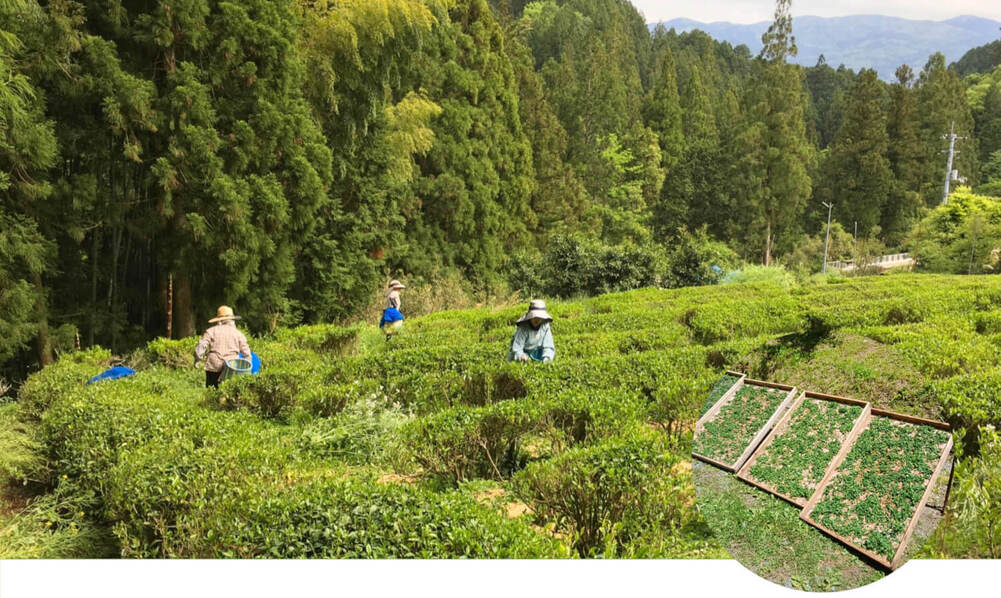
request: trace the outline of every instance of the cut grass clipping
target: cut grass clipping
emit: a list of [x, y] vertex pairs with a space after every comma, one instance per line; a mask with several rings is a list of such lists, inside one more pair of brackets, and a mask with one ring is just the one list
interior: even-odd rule
[[822, 479], [825, 472], [862, 411], [862, 407], [842, 404], [814, 399], [808, 399], [793, 413], [784, 432], [771, 443], [750, 468], [750, 474], [757, 481], [791, 498], [808, 500]]
[[909, 521], [922, 497], [927, 483], [949, 437], [949, 433], [927, 426], [920, 426], [874, 416], [869, 426], [860, 435], [812, 513], [812, 518], [824, 526], [842, 535], [868, 550], [892, 560]]
[[742, 454], [756, 434], [774, 413], [776, 409], [788, 395], [788, 391], [745, 385], [736, 394], [733, 399], [722, 408], [713, 420], [707, 423], [694, 442], [693, 452], [724, 463], [732, 463]]

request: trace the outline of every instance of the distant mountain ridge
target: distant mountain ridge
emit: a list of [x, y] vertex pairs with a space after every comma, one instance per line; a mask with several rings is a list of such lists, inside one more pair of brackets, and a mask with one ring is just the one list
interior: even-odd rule
[[[794, 18], [793, 29], [799, 52], [794, 62], [808, 66], [815, 65], [821, 54], [833, 68], [841, 64], [853, 69], [872, 68], [885, 80], [892, 80], [899, 65], [907, 64], [918, 72], [934, 52], [942, 52], [948, 62], [959, 61], [968, 50], [1001, 39], [1001, 22], [974, 16], [961, 16], [943, 21], [914, 20], [880, 15], [855, 15], [831, 18], [808, 16]], [[700, 29], [716, 39], [736, 45], [745, 44], [756, 55], [761, 48], [761, 36], [769, 27], [770, 21], [744, 25], [725, 22], [703, 23], [689, 19], [681, 18], [663, 22], [666, 28], [684, 32]], [[651, 24], [651, 31], [658, 24]]]

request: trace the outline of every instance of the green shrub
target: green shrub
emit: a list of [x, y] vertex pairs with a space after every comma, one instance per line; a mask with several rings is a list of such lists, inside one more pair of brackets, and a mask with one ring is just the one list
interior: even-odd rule
[[13, 559], [86, 559], [114, 557], [118, 555], [118, 548], [114, 538], [100, 522], [100, 518], [94, 510], [94, 496], [76, 491], [70, 487], [59, 485], [53, 492], [31, 499], [23, 509], [8, 518], [0, 518], [0, 560]]
[[595, 442], [622, 434], [627, 430], [642, 424], [644, 403], [637, 394], [621, 390], [597, 390], [587, 393], [579, 391], [565, 391], [540, 403], [541, 410], [540, 423], [542, 431], [555, 451], [560, 452], [568, 448]]
[[737, 270], [728, 274], [721, 282], [725, 284], [768, 283], [786, 289], [792, 289], [797, 285], [794, 275], [781, 266], [765, 266], [749, 264]]
[[415, 487], [344, 481], [319, 481], [256, 499], [248, 505], [242, 518], [210, 518], [205, 527], [213, 526], [215, 533], [202, 532], [210, 539], [199, 552], [217, 557], [318, 558], [564, 558], [570, 556], [565, 545], [533, 530], [523, 521], [509, 519], [456, 492], [435, 493]]
[[535, 401], [527, 400], [506, 401], [479, 408], [456, 407], [414, 420], [403, 429], [406, 445], [410, 447], [417, 462], [429, 473], [446, 478], [454, 484], [479, 477], [504, 479], [523, 465], [524, 458], [520, 450], [520, 442], [528, 433], [537, 430], [539, 406]]
[[[949, 510], [952, 515], [936, 530], [935, 535], [926, 545], [922, 556], [936, 558], [953, 558], [960, 556], [979, 558], [1001, 558], [1001, 482], [1001, 436], [994, 426], [985, 427], [979, 440], [980, 448], [979, 454], [967, 456], [956, 465], [954, 486], [950, 498]], [[944, 543], [948, 548], [947, 552], [939, 549]]]
[[[156, 341], [133, 357], [141, 372], [132, 378], [86, 386], [85, 381], [112, 363], [109, 352], [97, 349], [66, 355], [22, 385], [19, 421], [39, 428], [38, 439], [62, 491], [88, 503], [86, 520], [112, 524], [122, 555], [144, 557], [321, 556], [565, 556], [565, 543], [530, 530], [526, 520], [567, 535], [579, 554], [624, 557], [677, 557], [719, 554], [694, 508], [688, 468], [692, 424], [718, 376], [779, 335], [814, 343], [842, 328], [889, 345], [927, 379], [922, 402], [939, 400], [949, 421], [967, 430], [967, 458], [973, 458], [996, 421], [1001, 334], [996, 315], [1001, 304], [1001, 278], [902, 275], [787, 288], [766, 282], [664, 291], [648, 288], [572, 302], [552, 303], [558, 359], [552, 364], [509, 364], [504, 361], [514, 322], [526, 305], [440, 313], [408, 321], [408, 335], [385, 344], [374, 327], [323, 326], [277, 332], [275, 338], [251, 343], [264, 362], [263, 374], [226, 381], [219, 391], [205, 391], [201, 372], [186, 365], [194, 340]], [[466, 480], [513, 489], [536, 513], [510, 522], [494, 512], [508, 497], [483, 507], [470, 498]], [[959, 539], [955, 549], [986, 555], [984, 542]], [[221, 396], [236, 410], [219, 410]], [[11, 452], [3, 451], [0, 464], [12, 462]], [[0, 408], [0, 420], [14, 413]]]
[[340, 459], [352, 464], [389, 466], [395, 470], [407, 467], [403, 456], [406, 448], [399, 446], [399, 430], [413, 417], [398, 405], [386, 405], [375, 399], [366, 399], [350, 403], [340, 414], [330, 418], [318, 418], [302, 428], [300, 443], [304, 450], [323, 457]]
[[684, 312], [680, 319], [681, 323], [690, 329], [692, 339], [699, 343], [706, 345], [743, 337], [792, 332], [803, 328], [805, 322], [800, 302], [785, 293], [777, 292], [779, 289], [766, 283], [758, 283], [767, 285], [759, 289], [770, 295], [757, 300], [714, 302], [692, 308]]
[[[279, 419], [287, 417], [295, 404], [304, 381], [302, 373], [270, 370], [256, 375], [238, 376], [225, 381], [212, 396], [221, 405], [227, 408], [244, 408], [265, 417]], [[322, 397], [311, 397], [311, 402], [316, 403], [322, 402]], [[312, 393], [322, 393], [324, 389], [313, 389]]]
[[8, 484], [23, 483], [30, 479], [37, 482], [46, 482], [47, 474], [45, 460], [41, 452], [42, 447], [36, 438], [36, 433], [33, 426], [26, 423], [19, 418], [20, 409], [17, 403], [0, 404], [0, 487]]
[[987, 335], [992, 335], [1001, 333], [1001, 311], [990, 311], [975, 314], [973, 320], [975, 329], [978, 334]]
[[678, 457], [669, 456], [659, 442], [648, 437], [637, 436], [632, 438], [617, 438], [597, 446], [573, 449], [546, 461], [530, 464], [513, 479], [515, 492], [543, 519], [555, 523], [557, 528], [567, 533], [574, 547], [582, 557], [593, 556], [603, 551], [613, 541], [624, 543], [642, 527], [642, 521], [652, 515], [657, 517], [680, 518], [676, 500], [660, 503], [661, 495], [653, 499], [648, 493], [661, 477], [667, 475]]
[[666, 264], [666, 258], [661, 249], [655, 246], [639, 247], [632, 245], [610, 246], [582, 237], [554, 236], [540, 260], [532, 256], [524, 256], [515, 261], [513, 269], [517, 278], [512, 280], [512, 286], [523, 289], [526, 293], [564, 298], [577, 295], [594, 295], [656, 285], [663, 276]]
[[41, 432], [54, 468], [57, 472], [74, 479], [74, 484], [103, 496], [108, 484], [107, 471], [117, 463], [122, 452], [151, 442], [155, 443], [166, 437], [188, 437], [198, 425], [203, 415], [192, 408], [196, 403], [177, 400], [177, 397], [143, 388], [143, 381], [127, 379], [104, 384], [78, 388], [59, 397], [45, 414], [42, 420]]
[[710, 285], [719, 283], [729, 271], [738, 264], [739, 259], [736, 253], [725, 244], [711, 239], [704, 228], [693, 233], [683, 230], [675, 241], [667, 259], [668, 265], [662, 286], [669, 288]]
[[145, 351], [138, 351], [133, 360], [133, 366], [142, 367], [146, 365], [159, 365], [171, 368], [189, 368], [194, 366], [195, 362], [194, 352], [199, 340], [196, 336], [183, 339], [171, 340], [163, 338], [156, 339], [147, 344]]
[[976, 440], [976, 430], [987, 427], [1001, 428], [1001, 373], [994, 370], [973, 375], [959, 376], [941, 381], [934, 385], [935, 395], [942, 405], [944, 412], [954, 427], [967, 430], [972, 434], [970, 440]]
[[348, 327], [324, 324], [294, 328], [281, 328], [275, 334], [275, 338], [279, 343], [296, 348], [305, 349], [332, 356], [344, 356], [352, 353], [357, 349], [360, 332], [364, 329], [364, 325], [358, 324]]
[[109, 350], [99, 347], [92, 347], [84, 350], [71, 352], [64, 355], [61, 359], [73, 363], [82, 364], [86, 364], [103, 367], [110, 366], [113, 360], [111, 352]]
[[19, 401], [27, 416], [40, 417], [49, 407], [52, 401], [80, 388], [90, 379], [105, 369], [104, 365], [68, 360], [60, 360], [57, 367], [48, 367], [28, 378], [19, 390]]

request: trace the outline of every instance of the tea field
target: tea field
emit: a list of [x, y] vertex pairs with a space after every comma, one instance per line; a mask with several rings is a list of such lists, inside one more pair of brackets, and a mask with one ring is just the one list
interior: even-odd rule
[[[207, 390], [190, 357], [196, 340], [158, 341], [120, 360], [140, 371], [136, 377], [85, 386], [84, 382], [117, 360], [100, 348], [67, 355], [23, 384], [16, 404], [0, 405], [4, 429], [0, 476], [8, 482], [0, 515], [0, 558], [108, 556], [136, 557], [409, 558], [727, 558], [725, 528], [718, 542], [696, 505], [691, 463], [692, 427], [725, 370], [874, 402], [875, 406], [952, 422], [961, 456], [949, 512], [921, 554], [936, 557], [998, 556], [1001, 542], [985, 531], [998, 518], [1001, 444], [994, 429], [1001, 419], [1001, 277], [891, 276], [851, 279], [832, 277], [791, 289], [764, 283], [665, 290], [652, 289], [551, 304], [557, 357], [551, 364], [509, 364], [504, 361], [514, 322], [525, 306], [444, 312], [409, 320], [401, 337], [387, 343], [372, 325], [288, 328], [250, 342], [265, 364], [261, 375], [230, 380], [217, 390]], [[811, 529], [818, 559], [843, 548]], [[754, 552], [765, 553], [776, 537], [744, 533]], [[755, 500], [781, 501], [742, 483]]]

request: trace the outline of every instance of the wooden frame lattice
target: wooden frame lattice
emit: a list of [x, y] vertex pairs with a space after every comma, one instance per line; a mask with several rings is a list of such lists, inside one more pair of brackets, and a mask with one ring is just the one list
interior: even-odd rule
[[714, 420], [725, 408], [744, 386], [755, 386], [787, 391], [787, 395], [775, 409], [770, 417], [757, 432], [734, 462], [728, 463], [722, 462], [710, 456], [699, 454], [693, 451], [691, 456], [733, 473], [739, 469], [750, 456], [796, 397], [797, 388], [791, 386], [763, 381], [748, 379], [746, 375], [727, 371], [728, 375], [739, 375], [738, 379], [730, 389], [720, 397], [708, 411], [696, 422], [695, 429], [696, 436], [703, 430], [706, 424]]
[[900, 538], [893, 559], [888, 559], [857, 544], [850, 539], [826, 527], [812, 518], [812, 512], [822, 498], [829, 485], [838, 473], [838, 469], [852, 449], [859, 435], [870, 425], [874, 418], [881, 417], [916, 425], [924, 425], [951, 432], [951, 426], [945, 423], [877, 409], [873, 409], [864, 424], [851, 438], [847, 439], [827, 474], [801, 512], [799, 517], [805, 522], [877, 563], [892, 571], [901, 565], [905, 554], [908, 542], [915, 529], [922, 510], [928, 502], [935, 487], [935, 483], [949, 458], [954, 442], [950, 435], [941, 452], [932, 473], [926, 481], [922, 497], [916, 505]]
[[834, 402], [863, 408], [860, 414], [854, 421], [852, 427], [846, 435], [837, 453], [833, 455], [815, 489], [819, 488], [822, 482], [828, 479], [831, 472], [837, 463], [842, 461], [849, 445], [861, 430], [870, 415], [871, 405], [867, 402], [833, 395], [804, 391], [792, 404], [775, 426], [740, 469], [737, 473], [737, 477], [745, 482], [799, 507], [805, 506], [810, 498], [792, 497], [782, 493], [768, 484], [755, 479], [749, 471], [757, 459], [764, 455], [773, 442], [785, 433], [794, 414], [806, 401], [814, 400]]
[[[706, 423], [711, 422], [745, 384], [790, 391], [788, 396], [784, 399], [734, 463], [723, 463], [708, 456], [692, 453], [693, 457], [737, 475], [744, 482], [800, 508], [800, 519], [870, 560], [891, 571], [901, 565], [910, 539], [914, 532], [922, 511], [934, 492], [936, 483], [951, 455], [954, 443], [951, 435], [943, 447], [932, 473], [925, 483], [923, 494], [910, 517], [892, 559], [888, 559], [867, 549], [812, 519], [812, 512], [820, 501], [862, 432], [868, 428], [874, 418], [883, 417], [916, 425], [929, 426], [951, 433], [951, 427], [948, 423], [872, 408], [871, 403], [849, 398], [809, 391], [805, 391], [797, 397], [795, 387], [769, 382], [748, 379], [745, 374], [728, 370], [727, 374], [739, 378], [696, 423], [695, 436], [704, 429]], [[828, 465], [809, 500], [805, 501], [785, 495], [754, 479], [749, 472], [756, 459], [766, 452], [769, 446], [784, 433], [793, 413], [807, 400], [822, 400], [863, 407], [862, 413], [856, 418], [850, 431], [842, 442], [839, 450]], [[952, 483], [951, 472], [941, 510], [944, 515]]]

